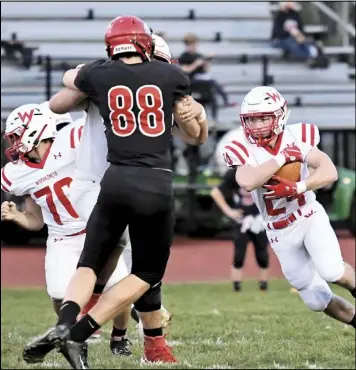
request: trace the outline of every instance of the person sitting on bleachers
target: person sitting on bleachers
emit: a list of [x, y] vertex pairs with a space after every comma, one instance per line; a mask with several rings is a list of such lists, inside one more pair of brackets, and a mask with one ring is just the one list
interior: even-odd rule
[[328, 67], [328, 62], [320, 46], [316, 45], [314, 41], [308, 40], [304, 33], [303, 28], [304, 28], [303, 21], [299, 13], [299, 5], [295, 2], [280, 2], [280, 6], [275, 16], [272, 33], [272, 46], [284, 50], [285, 53], [295, 57], [304, 59], [311, 68], [319, 67], [320, 68], [324, 68]]
[[212, 58], [215, 55], [211, 52], [207, 57], [197, 52], [197, 42], [198, 40], [196, 35], [188, 32], [184, 37], [184, 41], [186, 49], [178, 58], [178, 62], [181, 66], [184, 72], [186, 72], [191, 81], [192, 87], [192, 92], [204, 92], [207, 94], [207, 98], [203, 98], [204, 101], [200, 101], [204, 106], [204, 103], [210, 105], [212, 112], [213, 119], [216, 120], [218, 111], [218, 105], [216, 97], [217, 94], [222, 97], [225, 106], [230, 106], [228, 100], [228, 96], [225, 92], [222, 87], [217, 81], [213, 79], [209, 71]]

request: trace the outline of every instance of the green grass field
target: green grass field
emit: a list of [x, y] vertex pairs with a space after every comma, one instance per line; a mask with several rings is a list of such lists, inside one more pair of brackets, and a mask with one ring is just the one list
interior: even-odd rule
[[[290, 293], [288, 284], [283, 281], [271, 281], [270, 292], [266, 294], [258, 292], [255, 282], [249, 281], [244, 284], [244, 291], [237, 294], [232, 292], [229, 284], [209, 284], [169, 285], [164, 288], [164, 304], [173, 314], [173, 324], [168, 339], [181, 363], [171, 368], [204, 368], [208, 369], [229, 368], [303, 369], [355, 368], [355, 333], [354, 329], [331, 319], [322, 314], [313, 313], [304, 306], [298, 295]], [[22, 348], [31, 338], [40, 334], [56, 321], [49, 298], [44, 290], [14, 290], [2, 289], [1, 327], [1, 368], [14, 369], [25, 368], [70, 368], [60, 355], [54, 352], [48, 355], [43, 365], [30, 366], [25, 364], [22, 359]], [[167, 366], [140, 365], [142, 345], [134, 324], [130, 323], [129, 336], [133, 343], [133, 356], [128, 359], [117, 358], [111, 354], [108, 344], [108, 340], [111, 329], [110, 325], [105, 326], [101, 342], [89, 344], [89, 360], [92, 368], [167, 368]], [[335, 292], [349, 299], [349, 293], [336, 288]]]

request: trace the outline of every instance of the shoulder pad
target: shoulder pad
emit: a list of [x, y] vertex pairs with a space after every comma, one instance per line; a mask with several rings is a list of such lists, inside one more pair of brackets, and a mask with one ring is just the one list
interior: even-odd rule
[[224, 154], [223, 154], [226, 164], [230, 167], [244, 165], [249, 163], [249, 159], [250, 155], [246, 144], [244, 140], [241, 140], [241, 135], [236, 136], [236, 140], [232, 140], [229, 144], [225, 145], [224, 150]]
[[68, 148], [68, 144], [71, 149], [75, 149], [79, 143], [82, 135], [83, 127], [83, 123], [81, 120], [77, 120], [63, 128], [61, 131], [59, 131], [57, 135], [55, 140], [56, 142], [61, 141], [66, 148]]
[[297, 140], [300, 144], [301, 143], [305, 144], [311, 147], [315, 147], [319, 144], [320, 140], [320, 136], [318, 128], [315, 124], [299, 123], [295, 124], [286, 126], [288, 129]]

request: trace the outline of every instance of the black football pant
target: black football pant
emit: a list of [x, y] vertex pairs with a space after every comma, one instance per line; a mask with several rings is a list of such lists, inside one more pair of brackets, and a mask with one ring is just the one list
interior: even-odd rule
[[84, 247], [77, 267], [90, 267], [98, 276], [115, 248], [121, 235], [128, 224], [132, 248], [132, 266], [131, 273], [153, 286], [159, 283], [164, 275], [170, 253], [170, 248], [173, 238], [173, 229], [174, 225], [173, 212], [172, 174], [170, 171], [158, 170], [145, 167], [119, 166], [111, 164], [103, 177], [97, 203], [94, 208], [87, 224], [87, 233]]
[[254, 246], [255, 256], [257, 263], [260, 268], [268, 268], [269, 264], [268, 244], [268, 240], [265, 230], [257, 234], [253, 233], [248, 229], [245, 233], [241, 233], [239, 226], [235, 233], [234, 244], [234, 255], [233, 266], [238, 269], [242, 268], [244, 264], [248, 243], [251, 241]]

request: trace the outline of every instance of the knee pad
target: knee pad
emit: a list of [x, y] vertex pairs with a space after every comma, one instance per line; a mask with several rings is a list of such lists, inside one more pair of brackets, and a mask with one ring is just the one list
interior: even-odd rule
[[313, 280], [305, 287], [297, 291], [300, 295], [304, 302], [311, 310], [319, 312], [324, 311], [330, 302], [332, 298], [332, 292], [329, 286], [326, 281], [321, 278], [318, 274], [315, 274]]
[[156, 286], [158, 284], [162, 281], [164, 275], [164, 271], [160, 272], [136, 272], [132, 270], [131, 269], [131, 274], [135, 275], [136, 276], [140, 279], [144, 281], [152, 287]]
[[51, 297], [52, 301], [57, 302], [55, 301], [60, 301], [64, 298], [67, 286], [63, 284], [64, 285], [56, 284], [58, 285], [49, 284], [51, 285], [47, 285], [47, 292], [50, 297]]
[[344, 263], [338, 263], [340, 264], [335, 264], [332, 266], [328, 265], [327, 268], [323, 269], [318, 269], [318, 272], [322, 279], [326, 280], [325, 281], [333, 283], [338, 281], [339, 280], [343, 277], [345, 271], [345, 267]]
[[161, 282], [151, 288], [138, 299], [134, 304], [136, 310], [140, 312], [150, 312], [159, 310], [161, 307], [161, 287], [162, 283]]

